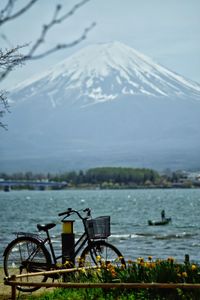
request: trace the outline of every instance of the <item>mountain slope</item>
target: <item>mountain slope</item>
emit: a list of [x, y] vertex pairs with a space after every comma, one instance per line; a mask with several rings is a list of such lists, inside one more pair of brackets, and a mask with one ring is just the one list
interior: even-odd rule
[[[12, 106], [12, 114], [8, 117], [9, 131], [2, 135], [1, 157], [0, 162], [3, 169], [19, 169], [56, 170], [102, 165], [121, 165], [144, 166], [159, 168], [169, 167], [173, 168], [196, 167], [200, 162], [198, 153], [200, 149], [199, 123], [200, 107], [200, 85], [184, 78], [155, 63], [150, 59], [131, 48], [118, 42], [106, 44], [93, 45], [79, 51], [67, 59], [44, 73], [21, 84], [13, 90], [10, 99]], [[187, 159], [192, 155], [192, 160]]]
[[86, 97], [93, 101], [98, 102], [115, 99], [122, 95], [175, 96], [200, 96], [200, 85], [188, 80], [178, 75], [155, 63], [150, 59], [131, 48], [118, 42], [113, 43], [88, 46], [43, 74], [38, 77], [26, 81], [17, 88], [18, 94], [23, 92], [23, 99], [31, 97], [37, 94], [47, 94], [54, 107], [58, 101], [60, 90], [62, 90], [62, 100], [67, 96], [79, 93], [80, 98]]

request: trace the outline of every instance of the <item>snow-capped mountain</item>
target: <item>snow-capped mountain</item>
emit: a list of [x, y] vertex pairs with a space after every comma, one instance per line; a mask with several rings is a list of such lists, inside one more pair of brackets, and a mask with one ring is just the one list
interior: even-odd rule
[[[43, 169], [51, 169], [83, 167], [102, 165], [131, 165], [155, 167], [193, 167], [200, 162], [198, 155], [200, 148], [199, 136], [200, 94], [200, 85], [189, 80], [159, 65], [137, 51], [119, 42], [94, 45], [86, 47], [42, 74], [29, 79], [14, 88], [10, 95], [10, 101], [13, 113], [8, 118], [9, 131], [3, 134], [3, 143], [1, 147], [3, 169], [12, 161], [19, 166], [26, 165], [26, 169], [30, 169], [34, 165], [26, 162], [34, 162]], [[194, 161], [189, 162], [187, 157], [192, 154]]]
[[[169, 96], [181, 96], [186, 95], [199, 97], [200, 93], [200, 85], [190, 81], [178, 75], [155, 63], [150, 59], [137, 51], [119, 42], [114, 42], [109, 44], [93, 45], [89, 46], [81, 50], [72, 56], [38, 77], [33, 78], [22, 83], [16, 90], [24, 93], [23, 100], [32, 96], [45, 93], [47, 97], [51, 100], [53, 106], [62, 102], [70, 95], [77, 94], [80, 99], [88, 98], [89, 103], [95, 103], [109, 100], [113, 100], [123, 95], [129, 95]], [[59, 94], [62, 89], [62, 95]]]

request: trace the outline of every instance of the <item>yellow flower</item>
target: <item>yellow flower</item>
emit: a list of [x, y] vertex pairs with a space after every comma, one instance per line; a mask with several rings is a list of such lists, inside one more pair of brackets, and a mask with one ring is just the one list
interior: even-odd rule
[[80, 264], [85, 262], [86, 261], [82, 258], [81, 257], [77, 257], [77, 263], [79, 263]]
[[197, 266], [193, 264], [191, 267], [192, 271], [196, 270], [197, 268]]
[[182, 272], [182, 277], [187, 277], [187, 275], [188, 277], [187, 272]]
[[99, 256], [96, 256], [96, 260], [99, 262], [101, 260], [101, 256], [97, 255]]
[[63, 267], [62, 266], [62, 263], [58, 263], [60, 262], [56, 263], [56, 267], [59, 268]]
[[115, 270], [113, 269], [112, 268], [111, 273], [112, 277], [116, 277], [117, 274]]
[[81, 270], [81, 273], [86, 274], [86, 271], [83, 267]]
[[133, 261], [132, 260], [128, 260], [128, 264], [133, 264]]
[[168, 259], [168, 263], [169, 262], [173, 263], [174, 262], [174, 258], [172, 257], [168, 257], [167, 261]]
[[153, 262], [150, 263], [150, 268], [155, 268], [156, 264]]
[[101, 267], [104, 268], [106, 268], [106, 265], [104, 261], [101, 262]]
[[141, 257], [140, 256], [137, 260], [138, 265], [143, 266], [145, 266], [145, 262], [143, 258]]
[[156, 265], [152, 262], [150, 261], [146, 261], [148, 262], [145, 262], [144, 266], [145, 264], [145, 267], [150, 268], [154, 268], [152, 267]]
[[108, 263], [107, 264], [107, 268], [111, 268], [112, 266], [110, 262]]
[[62, 265], [66, 266], [70, 266], [71, 264], [71, 262], [66, 260], [64, 264]]
[[151, 261], [152, 260], [152, 256], [148, 256], [148, 260]]

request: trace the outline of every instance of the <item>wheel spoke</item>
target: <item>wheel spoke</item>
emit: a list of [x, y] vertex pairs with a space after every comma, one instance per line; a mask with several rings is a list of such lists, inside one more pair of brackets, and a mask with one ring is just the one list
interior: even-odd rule
[[100, 266], [109, 264], [111, 263], [112, 265], [119, 266], [125, 265], [125, 262], [123, 257], [119, 250], [112, 245], [104, 241], [99, 241], [95, 242], [84, 250], [81, 256], [81, 266], [92, 266], [96, 265]]
[[[4, 268], [6, 276], [16, 275], [48, 270], [50, 263], [50, 258], [48, 253], [46, 249], [35, 239], [28, 237], [20, 237], [11, 243], [7, 248], [5, 254], [4, 264]], [[18, 289], [24, 291], [33, 291], [39, 288], [29, 286], [27, 287], [19, 286]], [[47, 277], [42, 275], [34, 278], [34, 281], [37, 280], [37, 282], [42, 282], [47, 280]], [[24, 277], [19, 280], [22, 282], [30, 282], [29, 277]]]

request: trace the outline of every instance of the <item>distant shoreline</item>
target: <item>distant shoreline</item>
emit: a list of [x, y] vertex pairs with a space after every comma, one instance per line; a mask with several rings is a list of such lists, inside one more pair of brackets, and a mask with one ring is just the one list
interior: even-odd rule
[[55, 189], [47, 188], [30, 188], [26, 187], [22, 188], [12, 188], [4, 190], [3, 188], [0, 188], [0, 192], [22, 191], [27, 191], [25, 190], [32, 191], [57, 191], [64, 190], [62, 191], [73, 190], [144, 190], [161, 189], [165, 190], [166, 189], [199, 189], [200, 187], [200, 186], [170, 186], [166, 187], [160, 186], [140, 186], [132, 187], [128, 186], [120, 187], [114, 187], [104, 188], [96, 186], [77, 186], [75, 187], [69, 187], [60, 189], [53, 188]]
[[158, 189], [181, 188], [200, 188], [200, 172], [192, 172], [180, 171], [172, 172], [169, 170], [161, 174], [152, 169], [119, 167], [98, 167], [82, 171], [74, 171], [56, 174], [33, 174], [32, 172], [8, 174], [2, 173], [0, 175], [0, 189], [5, 191], [26, 189], [31, 190], [51, 190], [74, 189], [101, 189], [103, 190], [108, 189], [112, 190], [127, 189]]

